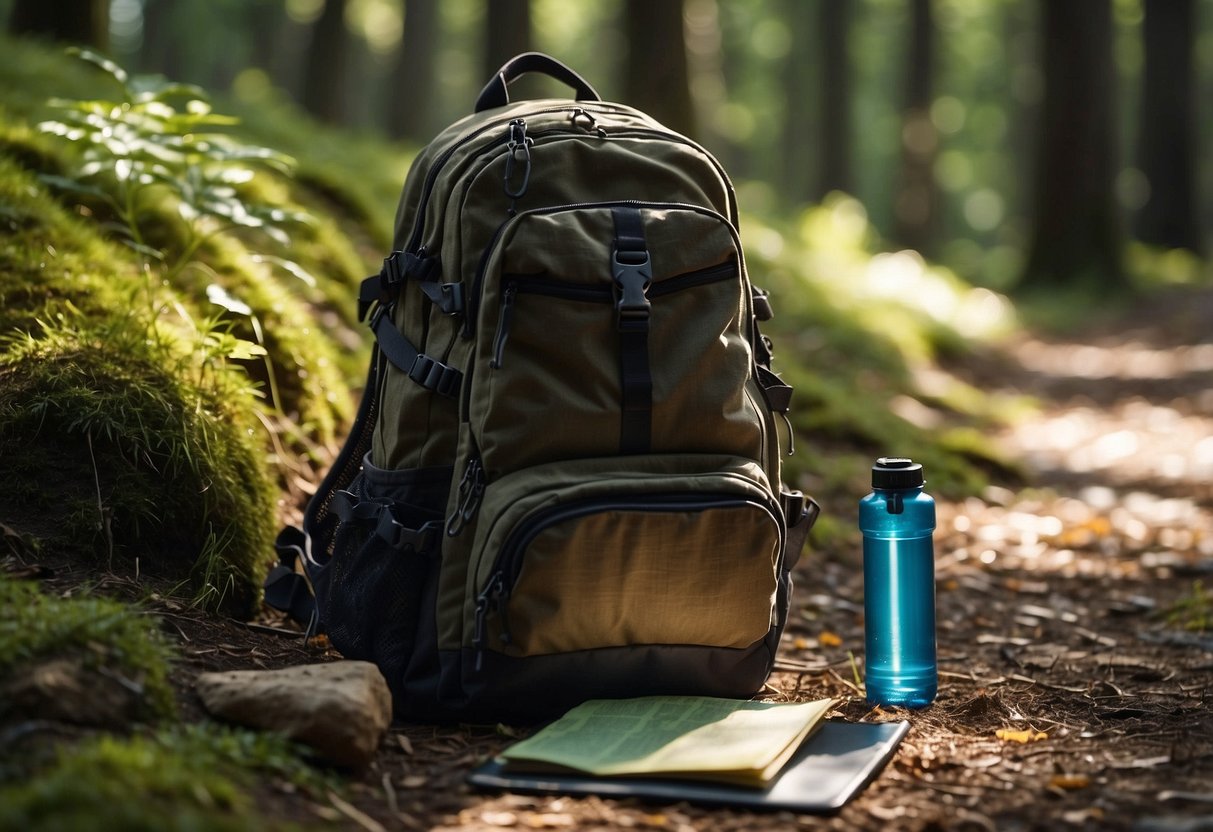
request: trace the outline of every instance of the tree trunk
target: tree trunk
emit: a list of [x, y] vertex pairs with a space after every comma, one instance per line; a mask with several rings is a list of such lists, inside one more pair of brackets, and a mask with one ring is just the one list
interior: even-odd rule
[[487, 12], [485, 20], [485, 33], [482, 69], [482, 81], [487, 81], [509, 60], [515, 55], [532, 50], [532, 34], [530, 0], [486, 0]]
[[819, 0], [818, 13], [821, 43], [821, 64], [819, 75], [821, 82], [821, 140], [818, 181], [815, 196], [819, 200], [832, 191], [853, 192], [850, 150], [852, 138], [850, 120], [851, 87], [852, 71], [849, 52], [849, 44], [853, 4], [852, 0]]
[[1040, 0], [1043, 35], [1044, 98], [1039, 149], [1037, 154], [1032, 241], [1022, 282], [1025, 287], [1054, 287], [1066, 284], [1093, 283], [1102, 288], [1123, 287], [1126, 282], [1122, 267], [1122, 230], [1113, 187], [1117, 154], [1116, 129], [1113, 113], [1115, 78], [1112, 55], [1112, 13], [1110, 0]]
[[437, 0], [404, 0], [404, 25], [402, 41], [389, 82], [390, 86], [387, 97], [387, 128], [389, 135], [418, 143], [428, 142], [435, 132], [433, 103], [436, 83], [436, 49], [439, 26]]
[[624, 80], [625, 102], [645, 111], [670, 128], [693, 137], [696, 129], [693, 101], [691, 96], [686, 44], [683, 26], [683, 0], [627, 0], [624, 7], [625, 23], [625, 39], [628, 49]]
[[922, 252], [929, 252], [934, 238], [938, 199], [933, 170], [938, 147], [938, 135], [931, 118], [934, 46], [934, 26], [932, 18], [931, 0], [911, 0], [911, 29], [904, 70], [906, 83], [901, 136], [901, 162], [898, 187], [895, 199], [893, 237], [899, 245]]
[[9, 33], [15, 36], [28, 36], [95, 48], [105, 52], [109, 45], [109, 0], [17, 0], [12, 7], [9, 19]]
[[302, 100], [305, 109], [321, 120], [333, 124], [344, 122], [345, 110], [344, 101], [345, 79], [349, 64], [351, 43], [345, 22], [346, 0], [325, 0], [323, 11], [313, 26], [311, 40], [306, 59]]
[[1193, 57], [1196, 26], [1195, 3], [1191, 0], [1145, 0], [1144, 37], [1145, 62], [1137, 164], [1149, 183], [1148, 199], [1136, 217], [1136, 234], [1141, 241], [1170, 248], [1184, 248], [1199, 254], [1204, 250], [1197, 206], [1196, 134], [1197, 128]]

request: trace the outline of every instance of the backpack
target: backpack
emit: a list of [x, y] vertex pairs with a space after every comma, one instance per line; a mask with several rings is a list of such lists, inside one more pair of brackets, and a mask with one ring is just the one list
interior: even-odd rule
[[[371, 367], [352, 433], [307, 508], [302, 529], [285, 529], [278, 543], [281, 562], [267, 581], [267, 600], [312, 621], [345, 657], [376, 662], [392, 689], [397, 717], [439, 721], [533, 721], [551, 717], [588, 698], [675, 694], [748, 698], [761, 688], [773, 665], [789, 606], [790, 572], [818, 510], [814, 501], [781, 485], [781, 460], [792, 439], [787, 413], [791, 390], [771, 370], [771, 343], [757, 329], [772, 314], [767, 294], [750, 286], [742, 253], [733, 188], [721, 166], [705, 149], [628, 106], [604, 102], [582, 77], [550, 56], [528, 52], [509, 61], [482, 90], [473, 113], [439, 134], [416, 158], [403, 185], [392, 252], [361, 290], [360, 311], [376, 335]], [[510, 102], [507, 85], [528, 71], [548, 74], [575, 90], [575, 99]], [[294, 567], [300, 560], [315, 596], [315, 610]]]

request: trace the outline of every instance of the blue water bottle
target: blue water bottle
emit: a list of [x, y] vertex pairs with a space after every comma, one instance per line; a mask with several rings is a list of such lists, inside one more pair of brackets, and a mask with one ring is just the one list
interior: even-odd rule
[[903, 458], [880, 458], [872, 470], [872, 492], [859, 502], [859, 525], [863, 535], [866, 698], [873, 703], [917, 708], [931, 704], [937, 692], [934, 561], [932, 535], [936, 525], [935, 500], [924, 492], [923, 466]]

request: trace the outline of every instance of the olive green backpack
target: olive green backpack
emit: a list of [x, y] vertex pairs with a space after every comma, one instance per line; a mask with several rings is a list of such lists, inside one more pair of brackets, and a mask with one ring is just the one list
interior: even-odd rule
[[[266, 598], [306, 614], [310, 608], [292, 566], [300, 558], [315, 593], [319, 624], [342, 655], [377, 662], [392, 689], [398, 718], [527, 721], [551, 716], [585, 699], [668, 693], [749, 698], [761, 687], [773, 664], [789, 605], [790, 571], [817, 510], [812, 500], [781, 487], [781, 460], [791, 441], [786, 414], [791, 391], [770, 370], [771, 349], [756, 323], [771, 316], [768, 298], [749, 284], [739, 239], [734, 191], [721, 166], [703, 148], [632, 108], [603, 101], [578, 74], [546, 55], [529, 52], [510, 61], [485, 87], [472, 114], [448, 128], [420, 153], [407, 176], [396, 220], [395, 249], [363, 287], [362, 307], [376, 336], [375, 354], [353, 434], [306, 511], [304, 529], [285, 529]], [[575, 100], [509, 101], [507, 85], [527, 71], [548, 74], [576, 90]]]

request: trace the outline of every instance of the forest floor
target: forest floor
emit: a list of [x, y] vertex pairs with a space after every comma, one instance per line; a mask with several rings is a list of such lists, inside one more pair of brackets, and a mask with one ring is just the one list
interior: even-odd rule
[[[515, 740], [499, 727], [393, 726], [369, 769], [348, 779], [342, 797], [268, 788], [260, 807], [268, 816], [353, 829], [655, 829], [659, 830], [824, 829], [1124, 829], [1178, 832], [1213, 828], [1213, 406], [1213, 291], [1185, 291], [1140, 304], [1114, 323], [1093, 324], [1064, 338], [1026, 335], [998, 351], [952, 369], [978, 386], [1035, 396], [1040, 410], [996, 438], [1031, 473], [1031, 489], [991, 487], [981, 499], [940, 503], [937, 555], [940, 691], [936, 703], [918, 712], [874, 709], [862, 697], [852, 659], [863, 647], [861, 560], [859, 550], [806, 551], [799, 566], [791, 621], [766, 695], [774, 699], [838, 699], [833, 715], [855, 721], [908, 719], [913, 727], [889, 766], [836, 816], [771, 814], [625, 801], [478, 793], [463, 782], [473, 765]], [[201, 671], [300, 664], [326, 657], [316, 645], [230, 621], [218, 621], [178, 605], [153, 603], [184, 656], [173, 673], [185, 719], [203, 719], [191, 682]], [[826, 509], [845, 518], [855, 507], [827, 502]], [[49, 583], [71, 582], [71, 573], [56, 572]]]

